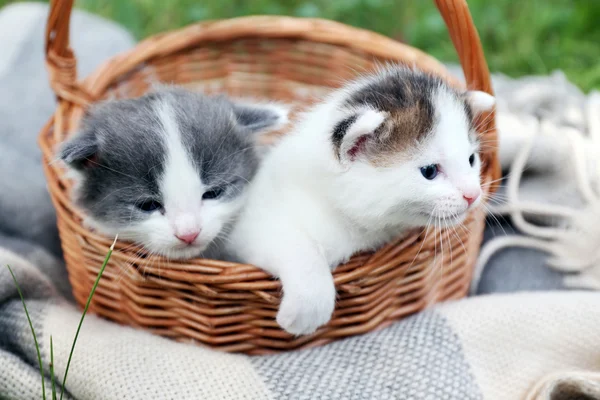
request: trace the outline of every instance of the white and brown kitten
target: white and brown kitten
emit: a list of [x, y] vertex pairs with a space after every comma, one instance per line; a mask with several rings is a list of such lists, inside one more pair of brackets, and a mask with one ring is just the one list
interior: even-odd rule
[[283, 287], [283, 299], [276, 319], [286, 331], [295, 334], [309, 334], [330, 320], [334, 308], [336, 294], [331, 270], [357, 252], [377, 248], [397, 237], [408, 229], [427, 225], [431, 221], [441, 220], [449, 224], [461, 223], [470, 209], [481, 202], [479, 140], [473, 125], [473, 116], [494, 107], [495, 99], [486, 93], [475, 91], [459, 92], [438, 78], [398, 66], [359, 79], [336, 91], [306, 114], [291, 134], [283, 138], [262, 163], [249, 191], [248, 201], [229, 237], [228, 249], [242, 261], [257, 265], [280, 279]]

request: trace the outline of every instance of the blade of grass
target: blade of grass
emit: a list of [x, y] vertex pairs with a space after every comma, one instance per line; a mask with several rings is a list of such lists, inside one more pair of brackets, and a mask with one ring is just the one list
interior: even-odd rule
[[12, 277], [22, 302], [23, 307], [33, 336], [36, 349], [39, 366], [42, 383], [42, 396], [43, 400], [46, 400], [45, 384], [45, 380], [41, 355], [39, 346], [33, 325], [29, 314], [26, 305], [23, 294], [16, 278], [10, 266], [8, 264], [7, 267]]
[[56, 400], [57, 398], [56, 388], [55, 383], [54, 364], [54, 360], [53, 343], [52, 336], [50, 336], [50, 358], [51, 356], [50, 365], [50, 371], [52, 387], [52, 400]]
[[70, 364], [74, 350], [77, 340], [83, 321], [88, 309], [96, 289], [106, 266], [114, 249], [118, 236], [117, 234], [107, 254], [93, 286], [84, 309], [73, 341], [70, 353], [68, 359], [64, 376], [62, 384], [60, 400], [62, 400], [65, 388], [66, 381]]

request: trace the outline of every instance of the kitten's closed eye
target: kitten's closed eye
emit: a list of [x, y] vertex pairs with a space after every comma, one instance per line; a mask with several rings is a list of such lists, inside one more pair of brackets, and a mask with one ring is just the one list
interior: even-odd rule
[[245, 181], [247, 184], [247, 180], [240, 178], [236, 178], [229, 182], [217, 187], [214, 187], [207, 191], [203, 193], [202, 199], [207, 200], [218, 199], [226, 192], [234, 191], [239, 190], [239, 188]]
[[136, 204], [136, 208], [137, 207], [141, 210], [148, 213], [163, 209], [163, 207], [161, 203], [153, 199], [148, 199], [143, 201]]
[[202, 198], [206, 200], [215, 199], [219, 197], [223, 194], [224, 190], [223, 188], [214, 188], [214, 189], [207, 191], [203, 194]]

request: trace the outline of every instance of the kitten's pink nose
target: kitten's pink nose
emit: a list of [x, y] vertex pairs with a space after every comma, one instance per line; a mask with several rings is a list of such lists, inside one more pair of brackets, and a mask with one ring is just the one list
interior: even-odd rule
[[187, 244], [192, 244], [199, 234], [199, 231], [191, 231], [193, 232], [184, 233], [186, 234], [175, 235], [179, 240]]
[[479, 195], [479, 193], [475, 193], [477, 194], [463, 194], [463, 198], [467, 201], [468, 205], [469, 206], [470, 206], [478, 199]]

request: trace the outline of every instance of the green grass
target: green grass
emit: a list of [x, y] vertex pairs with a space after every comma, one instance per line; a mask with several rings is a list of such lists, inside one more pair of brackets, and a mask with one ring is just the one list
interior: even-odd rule
[[44, 371], [43, 364], [41, 356], [40, 349], [36, 334], [25, 302], [23, 293], [13, 272], [9, 265], [6, 265], [12, 277], [16, 287], [22, 303], [34, 341], [35, 347], [36, 349], [38, 362], [40, 371], [42, 388], [42, 398], [45, 400], [46, 398]]
[[[115, 238], [107, 254], [88, 297], [86, 304], [81, 316], [72, 345], [65, 370], [60, 396], [60, 400], [62, 400], [64, 393], [67, 377], [75, 347], [84, 319], [103, 273], [113, 252], [118, 237]], [[42, 359], [39, 344], [25, 301], [21, 288], [10, 266], [6, 265], [13, 279], [22, 303], [30, 328], [34, 340], [41, 377], [42, 391], [42, 399], [46, 400], [45, 381], [45, 377]], [[52, 400], [57, 400], [56, 382], [56, 378], [54, 370], [54, 349], [52, 337], [50, 334], [50, 359], [49, 368], [51, 383]]]
[[[455, 61], [456, 57], [442, 21], [430, 0], [77, 0], [76, 6], [104, 16], [123, 24], [139, 38], [180, 27], [199, 20], [227, 18], [252, 14], [274, 14], [326, 18], [375, 31], [408, 43], [425, 51], [444, 61]], [[563, 69], [570, 79], [586, 90], [600, 87], [600, 0], [469, 0], [469, 5], [483, 42], [491, 69], [513, 76], [528, 74], [546, 74], [556, 69]], [[1, 6], [14, 0], [0, 0]]]

